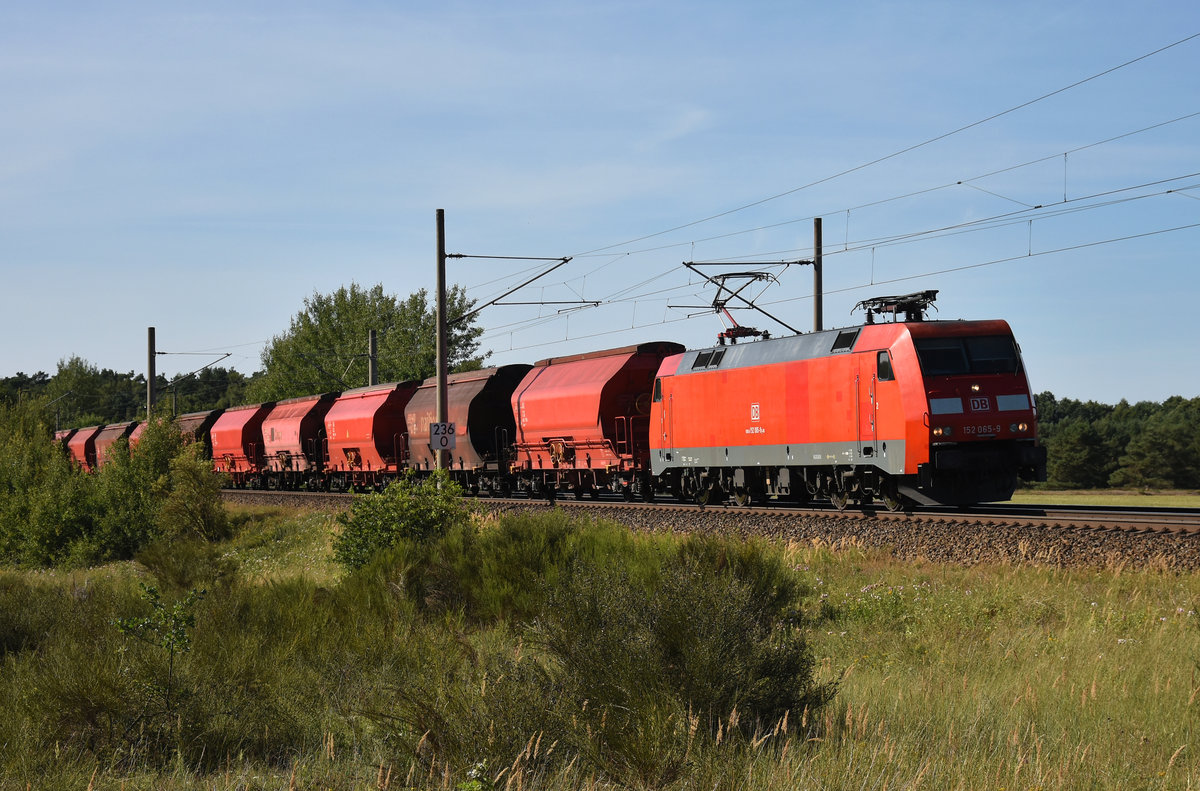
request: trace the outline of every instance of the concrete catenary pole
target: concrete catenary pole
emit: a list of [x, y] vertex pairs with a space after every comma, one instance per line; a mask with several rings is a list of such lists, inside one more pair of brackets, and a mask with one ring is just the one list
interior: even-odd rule
[[378, 384], [378, 365], [377, 342], [377, 331], [374, 329], [369, 330], [368, 345], [368, 385], [373, 386]]
[[155, 327], [148, 327], [148, 347], [147, 380], [146, 407], [147, 421], [152, 416], [155, 403], [156, 356], [155, 335]]
[[822, 218], [815, 216], [813, 229], [814, 235], [814, 256], [813, 260], [814, 280], [814, 331], [823, 331], [823, 294], [822, 271]]
[[[447, 331], [445, 273], [446, 256], [444, 214], [444, 209], [436, 209], [437, 242], [436, 315], [436, 359], [437, 393], [437, 423], [444, 423], [448, 421], [447, 383]], [[448, 451], [438, 450], [436, 454], [437, 468], [443, 470], [448, 468]]]

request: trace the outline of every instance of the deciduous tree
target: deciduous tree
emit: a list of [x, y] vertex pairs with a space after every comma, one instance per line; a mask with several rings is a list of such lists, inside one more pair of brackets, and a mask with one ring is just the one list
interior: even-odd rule
[[[368, 384], [368, 332], [374, 328], [378, 334], [378, 369], [380, 382], [425, 379], [435, 374], [436, 315], [427, 293], [423, 288], [404, 299], [385, 293], [381, 284], [368, 289], [353, 283], [330, 294], [314, 293], [292, 320], [289, 330], [273, 339], [262, 353], [263, 373], [250, 387], [249, 397], [257, 401], [277, 400], [322, 392], [343, 391]], [[481, 329], [470, 319], [448, 327], [448, 363], [452, 370], [478, 369], [487, 355], [477, 356]], [[457, 285], [447, 293], [447, 315], [451, 321], [467, 313], [474, 304]]]

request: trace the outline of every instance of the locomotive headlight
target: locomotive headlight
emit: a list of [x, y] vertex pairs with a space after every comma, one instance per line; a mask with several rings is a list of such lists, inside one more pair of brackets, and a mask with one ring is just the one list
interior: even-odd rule
[[981, 390], [981, 388], [979, 384], [973, 384], [969, 387], [971, 391], [977, 393]]
[[933, 428], [932, 432], [933, 436], [937, 437], [950, 436], [952, 433], [952, 428], [948, 426], [943, 427], [937, 427]]
[[1020, 423], [1015, 423], [1010, 425], [1010, 432], [1015, 433], [1026, 433], [1029, 427], [1027, 423], [1022, 422]]

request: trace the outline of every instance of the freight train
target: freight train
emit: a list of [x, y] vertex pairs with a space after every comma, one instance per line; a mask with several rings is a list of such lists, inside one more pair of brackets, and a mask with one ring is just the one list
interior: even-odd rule
[[[1006, 321], [929, 321], [924, 314], [937, 291], [863, 301], [867, 321], [859, 326], [692, 350], [664, 341], [454, 374], [447, 381], [448, 421], [455, 426], [448, 472], [469, 492], [506, 495], [598, 497], [604, 491], [644, 500], [667, 496], [703, 504], [826, 501], [838, 509], [877, 502], [891, 511], [918, 505], [961, 505], [1009, 499], [1020, 480], [1046, 480], [1046, 451], [1038, 442], [1035, 406], [1017, 344]], [[238, 487], [347, 491], [377, 489], [409, 470], [425, 473], [438, 465], [430, 430], [436, 415], [436, 380], [404, 382], [181, 416], [181, 428], [210, 445], [214, 468]], [[91, 469], [119, 436], [136, 443], [138, 424], [74, 430], [59, 437], [82, 468]]]

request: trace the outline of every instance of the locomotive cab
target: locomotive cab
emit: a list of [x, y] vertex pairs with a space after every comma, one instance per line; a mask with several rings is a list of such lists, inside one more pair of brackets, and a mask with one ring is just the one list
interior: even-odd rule
[[1019, 350], [1006, 321], [934, 322], [907, 325], [929, 404], [925, 419], [930, 457], [918, 464], [918, 487], [904, 493], [919, 502], [960, 504], [1010, 499], [1018, 480], [1046, 480], [1046, 451], [1036, 441], [1036, 413]]

